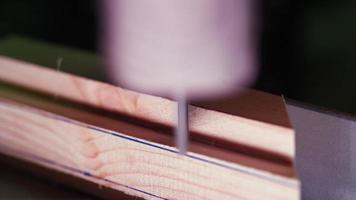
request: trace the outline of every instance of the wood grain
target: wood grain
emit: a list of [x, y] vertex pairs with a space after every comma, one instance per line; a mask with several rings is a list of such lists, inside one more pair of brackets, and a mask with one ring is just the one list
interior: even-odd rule
[[[174, 144], [172, 136], [165, 133], [156, 128], [146, 127], [121, 118], [115, 115], [113, 117], [102, 112], [98, 113], [85, 109], [84, 110], [76, 105], [68, 105], [68, 102], [63, 102], [56, 99], [37, 94], [29, 91], [25, 91], [17, 87], [0, 87], [0, 100], [6, 101], [10, 99], [19, 103], [43, 110], [63, 116], [72, 119], [99, 127], [120, 132], [127, 135], [166, 145], [173, 146]], [[256, 157], [250, 154], [245, 154], [238, 149], [240, 148], [234, 149], [216, 146], [214, 139], [212, 143], [203, 143], [199, 141], [191, 140], [188, 145], [191, 152], [207, 155], [211, 157], [231, 162], [281, 175], [291, 177], [295, 177], [294, 166], [287, 162], [279, 162], [271, 155], [268, 157]]]
[[65, 173], [136, 196], [148, 199], [299, 199], [299, 185], [295, 179], [271, 174], [266, 172], [192, 152], [185, 156], [178, 155], [175, 148], [165, 145], [130, 136], [84, 123], [8, 100], [0, 99], [0, 152], [30, 161], [49, 168]]
[[[170, 100], [127, 90], [104, 83], [49, 69], [36, 65], [5, 57], [0, 57], [0, 80], [9, 83], [15, 84], [45, 93], [79, 102], [111, 111], [120, 113], [153, 122], [169, 126], [176, 126], [175, 117], [176, 103]], [[294, 157], [294, 132], [285, 119], [283, 123], [271, 123], [250, 118], [243, 117], [221, 112], [219, 109], [212, 110], [195, 106], [189, 106], [189, 126], [191, 131], [211, 137], [217, 138], [234, 143], [252, 147], [268, 152], [282, 156], [292, 161]], [[262, 94], [272, 100], [269, 105], [259, 106], [266, 108], [270, 107], [275, 108], [273, 102], [277, 98]], [[270, 118], [279, 119], [280, 112], [271, 112]], [[281, 98], [277, 102], [280, 107]], [[280, 121], [278, 120], [269, 120], [272, 121]]]

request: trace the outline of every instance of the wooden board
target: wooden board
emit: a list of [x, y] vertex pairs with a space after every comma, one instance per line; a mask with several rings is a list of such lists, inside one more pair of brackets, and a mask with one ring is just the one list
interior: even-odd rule
[[[202, 102], [190, 107], [190, 118], [191, 138], [188, 155], [180, 156], [172, 145], [172, 137], [165, 128], [175, 126], [175, 101], [130, 91], [104, 83], [50, 69], [5, 57], [0, 57], [0, 82], [0, 86], [0, 152], [57, 171], [128, 194], [148, 199], [299, 199], [299, 184], [295, 177], [293, 166], [294, 152], [294, 132], [287, 117], [282, 98], [255, 91], [248, 91], [240, 99], [232, 98], [226, 100], [223, 107], [213, 102]], [[16, 87], [6, 84], [14, 84], [21, 87]], [[35, 91], [43, 93], [38, 95]]]

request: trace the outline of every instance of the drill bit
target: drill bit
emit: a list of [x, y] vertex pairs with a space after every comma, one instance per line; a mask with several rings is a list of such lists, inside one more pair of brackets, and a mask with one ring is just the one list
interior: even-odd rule
[[178, 117], [176, 130], [175, 137], [176, 146], [178, 149], [180, 154], [182, 155], [186, 154], [187, 149], [188, 135], [188, 105], [185, 97], [179, 97], [178, 100]]

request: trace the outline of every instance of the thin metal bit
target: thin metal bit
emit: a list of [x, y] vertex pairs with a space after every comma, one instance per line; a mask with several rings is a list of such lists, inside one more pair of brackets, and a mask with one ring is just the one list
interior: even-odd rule
[[175, 138], [176, 142], [176, 146], [178, 149], [180, 154], [182, 155], [186, 154], [187, 149], [188, 135], [188, 105], [185, 98], [184, 97], [178, 99], [178, 121], [177, 125]]

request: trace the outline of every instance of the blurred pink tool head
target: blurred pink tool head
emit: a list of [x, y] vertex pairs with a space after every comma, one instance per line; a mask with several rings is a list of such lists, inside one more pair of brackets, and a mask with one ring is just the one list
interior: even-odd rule
[[103, 45], [112, 80], [121, 86], [143, 92], [163, 96], [170, 96], [183, 95], [189, 99], [214, 98], [230, 93], [248, 85], [254, 80], [256, 72], [255, 51], [253, 27], [253, 0], [146, 0], [105, 0], [102, 11], [104, 23]]

